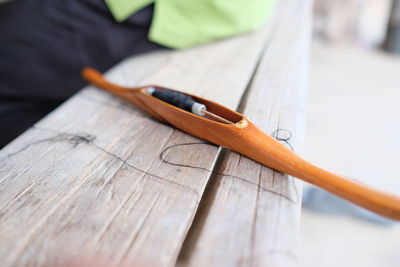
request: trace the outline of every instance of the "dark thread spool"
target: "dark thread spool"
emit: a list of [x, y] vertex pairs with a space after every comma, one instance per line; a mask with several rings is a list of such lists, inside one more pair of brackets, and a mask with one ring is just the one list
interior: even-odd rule
[[192, 112], [192, 106], [196, 103], [192, 97], [177, 92], [165, 90], [156, 90], [152, 93], [152, 97], [153, 96], [170, 104], [190, 112]]
[[178, 92], [167, 90], [162, 90], [151, 87], [146, 90], [151, 95], [165, 102], [187, 111], [195, 114], [200, 116], [204, 116], [206, 115], [211, 118], [215, 121], [230, 124], [234, 123], [216, 114], [207, 111], [207, 109], [205, 105], [201, 103], [196, 102], [192, 97]]

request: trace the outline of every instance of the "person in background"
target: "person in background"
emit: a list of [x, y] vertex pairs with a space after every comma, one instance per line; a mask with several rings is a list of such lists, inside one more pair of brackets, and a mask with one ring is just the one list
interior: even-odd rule
[[274, 0], [247, 0], [225, 1], [198, 0], [194, 1], [182, 0], [133, 0], [129, 1], [111, 0], [13, 0], [0, 3], [0, 149], [84, 86], [85, 82], [81, 78], [80, 73], [83, 67], [90, 66], [104, 72], [126, 57], [163, 48], [181, 49], [250, 31], [263, 25], [273, 6]]

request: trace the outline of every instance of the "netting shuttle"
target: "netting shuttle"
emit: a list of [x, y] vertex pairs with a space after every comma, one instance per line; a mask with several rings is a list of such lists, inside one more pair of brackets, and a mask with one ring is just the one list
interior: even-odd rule
[[159, 86], [146, 86], [135, 88], [128, 88], [113, 84], [105, 80], [101, 74], [93, 69], [85, 68], [82, 73], [83, 77], [89, 82], [114, 94], [132, 103], [139, 108], [161, 121], [169, 124], [185, 132], [218, 145], [228, 148], [264, 165], [278, 171], [298, 178], [322, 188], [351, 202], [383, 216], [396, 220], [400, 220], [400, 197], [380, 191], [356, 181], [337, 175], [316, 166], [303, 159], [271, 136], [261, 130], [243, 115], [216, 103], [199, 97]]

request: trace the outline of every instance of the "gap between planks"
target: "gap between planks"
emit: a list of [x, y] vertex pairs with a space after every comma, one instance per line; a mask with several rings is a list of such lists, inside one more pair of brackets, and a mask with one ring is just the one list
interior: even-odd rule
[[[219, 157], [219, 163], [214, 170], [215, 174], [211, 177], [194, 222], [185, 241], [179, 260], [178, 266], [297, 266], [296, 234], [299, 222], [301, 195], [298, 183], [294, 179], [263, 167], [257, 172], [248, 171], [248, 177], [256, 186], [249, 190], [246, 184], [236, 185], [226, 177], [220, 178], [218, 174], [229, 169], [229, 163], [244, 168], [248, 165], [259, 168], [254, 162], [241, 163], [241, 156], [229, 151]], [[304, 107], [309, 43], [310, 35], [311, 1], [291, 1], [291, 6], [285, 1], [281, 1], [281, 7], [286, 5], [286, 16], [281, 16], [272, 45], [265, 52], [243, 97], [240, 109], [266, 131], [272, 131], [275, 124], [278, 129], [287, 127], [295, 134], [290, 142], [299, 150], [302, 137], [303, 113]], [[288, 199], [282, 200], [282, 196], [275, 194], [281, 190], [287, 190]], [[275, 191], [259, 190], [269, 183]], [[263, 103], [257, 100], [262, 96], [273, 99]], [[269, 118], [260, 118], [255, 107]], [[241, 191], [254, 198], [247, 198], [234, 191]], [[289, 82], [285, 81], [283, 72], [292, 78]], [[263, 78], [264, 74], [274, 76], [268, 79]], [[232, 169], [234, 175], [241, 172]], [[248, 213], [253, 208], [254, 214]], [[235, 202], [237, 206], [230, 204]], [[267, 91], [263, 94], [257, 93]]]

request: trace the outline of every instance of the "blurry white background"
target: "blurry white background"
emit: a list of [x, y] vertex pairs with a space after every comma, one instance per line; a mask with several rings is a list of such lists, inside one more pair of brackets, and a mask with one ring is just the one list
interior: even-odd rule
[[[314, 39], [311, 53], [305, 148], [305, 157], [316, 164], [334, 172], [359, 180], [384, 190], [400, 195], [400, 54], [388, 53], [381, 48], [385, 40], [393, 1], [382, 0], [315, 0], [314, 23]], [[369, 222], [347, 215], [326, 215], [303, 208], [302, 218], [301, 243], [302, 266], [329, 267], [331, 266], [394, 267], [400, 266], [400, 223], [385, 225]]]

